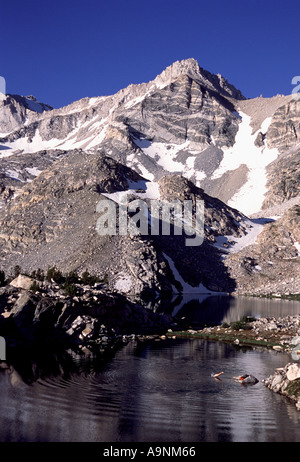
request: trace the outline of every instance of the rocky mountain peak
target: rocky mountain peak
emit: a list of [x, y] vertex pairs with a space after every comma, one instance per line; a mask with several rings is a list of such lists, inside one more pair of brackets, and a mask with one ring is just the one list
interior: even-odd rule
[[171, 83], [182, 75], [187, 75], [200, 83], [213, 90], [217, 91], [223, 95], [231, 97], [238, 100], [242, 100], [245, 99], [241, 92], [232, 85], [220, 74], [213, 74], [206, 70], [200, 67], [198, 62], [194, 58], [190, 58], [175, 62], [166, 68], [161, 74], [156, 77], [155, 82], [157, 86], [162, 87]]

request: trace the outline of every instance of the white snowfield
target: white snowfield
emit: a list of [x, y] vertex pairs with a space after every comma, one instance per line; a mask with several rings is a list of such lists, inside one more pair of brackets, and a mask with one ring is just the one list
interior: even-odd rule
[[[195, 170], [194, 165], [196, 157], [199, 152], [190, 149], [190, 141], [188, 140], [181, 144], [154, 142], [144, 139], [139, 139], [135, 138], [134, 141], [137, 146], [142, 150], [145, 155], [155, 160], [155, 162], [167, 172], [180, 173], [185, 177], [189, 179], [195, 178], [197, 186], [201, 179], [205, 178], [205, 173], [199, 170]], [[188, 156], [184, 164], [175, 160], [178, 153], [183, 150], [186, 151]], [[149, 180], [149, 172], [145, 172]]]
[[225, 149], [223, 147], [224, 157], [219, 167], [214, 173], [213, 178], [221, 177], [225, 173], [229, 171], [234, 170], [244, 164], [248, 167], [248, 180], [244, 185], [227, 204], [247, 215], [250, 215], [260, 210], [263, 203], [265, 194], [267, 190], [266, 185], [267, 178], [266, 171], [267, 166], [278, 157], [279, 153], [277, 149], [270, 149], [265, 146], [257, 147], [254, 143], [259, 132], [266, 133], [271, 122], [271, 117], [266, 119], [255, 133], [252, 133], [251, 121], [251, 117], [242, 112], [238, 112], [241, 120], [235, 142], [233, 147]]
[[[242, 165], [246, 165], [248, 169], [248, 177], [247, 181], [239, 191], [228, 201], [228, 205], [237, 209], [248, 216], [260, 210], [267, 190], [266, 185], [267, 180], [266, 167], [278, 157], [279, 153], [277, 149], [270, 149], [265, 145], [259, 147], [255, 145], [255, 141], [259, 132], [266, 134], [272, 118], [265, 119], [260, 128], [254, 134], [251, 125], [251, 117], [241, 111], [235, 115], [241, 120], [235, 142], [234, 146], [227, 148], [223, 147], [224, 158], [218, 168], [213, 174], [212, 179], [220, 178], [223, 174], [236, 169]], [[201, 184], [201, 180], [205, 178], [205, 173], [194, 168], [195, 158], [201, 152], [190, 154], [184, 164], [175, 160], [176, 156], [180, 150], [188, 150], [189, 146], [189, 141], [179, 145], [151, 142], [147, 140], [135, 140], [135, 142], [145, 154], [153, 159], [168, 172], [178, 172], [189, 178], [194, 178], [197, 185]], [[151, 180], [149, 172], [144, 171], [148, 179]]]
[[[236, 253], [248, 246], [256, 243], [257, 238], [264, 228], [264, 225], [273, 220], [266, 218], [262, 218], [260, 219], [248, 219], [244, 221], [245, 235], [239, 238], [231, 236], [219, 236], [215, 238], [216, 240], [214, 246], [218, 248], [224, 252], [224, 254]], [[225, 249], [224, 244], [227, 244]]]

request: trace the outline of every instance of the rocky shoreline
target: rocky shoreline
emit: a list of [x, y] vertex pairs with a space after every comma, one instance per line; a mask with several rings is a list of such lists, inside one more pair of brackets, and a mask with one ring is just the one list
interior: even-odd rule
[[101, 352], [127, 340], [134, 335], [163, 334], [172, 324], [172, 318], [168, 315], [155, 313], [151, 310], [115, 291], [110, 291], [104, 282], [96, 282], [91, 285], [82, 283], [62, 284], [49, 280], [38, 281], [22, 274], [0, 289], [0, 335], [4, 336], [9, 349], [13, 349], [26, 347], [30, 348], [47, 345], [51, 347], [67, 348], [71, 347], [83, 351], [96, 349]]
[[185, 332], [172, 333], [172, 335], [188, 336], [208, 339], [213, 340], [220, 340], [234, 343], [238, 345], [244, 346], [248, 345], [268, 347], [278, 351], [283, 351], [290, 352], [293, 356], [294, 360], [300, 359], [297, 355], [298, 349], [300, 355], [300, 315], [287, 316], [276, 318], [272, 317], [255, 319], [246, 317], [241, 320], [233, 322], [229, 324], [225, 323], [219, 326], [209, 327], [205, 327], [199, 330], [189, 329]]
[[300, 366], [295, 363], [288, 363], [285, 367], [276, 369], [274, 374], [263, 380], [264, 385], [274, 392], [282, 395], [293, 401], [295, 403], [297, 410], [300, 410]]
[[285, 396], [294, 401], [298, 410], [300, 410], [300, 365], [296, 362], [300, 361], [300, 315], [293, 315], [277, 318], [247, 318], [218, 326], [195, 329], [184, 320], [173, 319], [171, 315], [155, 312], [115, 291], [110, 291], [104, 282], [97, 282], [90, 284], [75, 283], [67, 287], [52, 280], [39, 281], [30, 277], [20, 274], [14, 280], [0, 288], [0, 335], [5, 337], [8, 349], [14, 353], [23, 349], [48, 348], [70, 348], [82, 354], [104, 354], [117, 348], [132, 340], [141, 341], [152, 339], [198, 338], [232, 343], [239, 347], [269, 348], [290, 353], [292, 361], [283, 368], [275, 370], [273, 375], [262, 381], [270, 389]]

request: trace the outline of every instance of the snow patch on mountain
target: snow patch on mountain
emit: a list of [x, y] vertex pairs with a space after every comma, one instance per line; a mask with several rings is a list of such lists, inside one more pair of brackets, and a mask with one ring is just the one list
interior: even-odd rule
[[[188, 140], [181, 144], [177, 144], [157, 142], [153, 142], [146, 139], [133, 138], [135, 143], [142, 151], [145, 155], [153, 159], [157, 165], [163, 168], [166, 172], [173, 173], [180, 173], [188, 179], [194, 179], [196, 184], [201, 180], [206, 177], [205, 173], [201, 171], [197, 171], [194, 166], [196, 156], [199, 152], [189, 150], [190, 145], [190, 141]], [[177, 160], [180, 153], [184, 153], [185, 160], [181, 161]]]
[[22, 181], [19, 177], [20, 172], [21, 174], [20, 170], [10, 169], [5, 172], [6, 176], [18, 181]]
[[104, 139], [107, 128], [106, 121], [107, 123], [107, 118], [102, 118], [99, 120], [87, 121], [79, 124], [63, 139], [53, 138], [49, 140], [42, 138], [38, 130], [36, 130], [35, 135], [31, 137], [21, 137], [10, 142], [6, 142], [3, 148], [7, 151], [1, 153], [0, 157], [7, 157], [13, 154], [17, 151], [32, 153], [43, 150], [54, 149], [67, 149], [65, 150], [80, 148], [90, 149], [100, 144]]
[[262, 219], [248, 219], [244, 220], [245, 230], [245, 235], [238, 238], [231, 235], [225, 236], [216, 236], [214, 246], [221, 250], [225, 253], [236, 253], [248, 246], [255, 244], [259, 235], [263, 230], [265, 224], [273, 220], [261, 218]]
[[178, 172], [183, 170], [183, 164], [174, 160], [174, 158], [180, 149], [183, 149], [189, 145], [189, 142], [187, 142], [182, 145], [177, 146], [172, 144], [166, 145], [165, 143], [155, 142], [151, 142], [145, 139], [135, 139], [135, 142], [145, 154], [151, 157], [156, 160], [157, 164], [164, 168], [166, 170], [170, 172]]
[[31, 168], [27, 167], [26, 170], [29, 174], [35, 177], [39, 175], [41, 172], [42, 174], [42, 170], [37, 169], [39, 168], [33, 167]]
[[138, 197], [144, 200], [144, 199], [159, 200], [160, 198], [159, 186], [157, 182], [141, 180], [137, 182], [132, 181], [128, 181], [128, 190], [122, 191], [118, 191], [111, 193], [102, 193], [102, 195], [115, 202], [118, 204], [127, 204], [127, 199], [128, 193], [133, 194]]
[[131, 288], [132, 288], [133, 284], [132, 278], [127, 274], [124, 272], [122, 272], [117, 275], [117, 279], [115, 281], [114, 286], [115, 290], [120, 291], [118, 292], [126, 293], [130, 292]]
[[251, 117], [240, 111], [241, 120], [234, 144], [231, 148], [223, 148], [224, 155], [220, 165], [213, 175], [212, 179], [220, 178], [223, 174], [236, 169], [244, 163], [248, 168], [248, 177], [247, 181], [242, 187], [231, 199], [227, 204], [241, 211], [247, 215], [254, 213], [261, 209], [264, 199], [265, 193], [267, 192], [266, 183], [267, 178], [266, 171], [266, 167], [278, 157], [279, 153], [277, 149], [270, 149], [265, 145], [259, 147], [255, 145], [255, 141], [259, 132], [265, 134], [272, 119], [268, 117], [262, 124], [259, 130], [254, 133], [251, 126]]
[[7, 157], [13, 154], [17, 151], [24, 151], [30, 153], [36, 152], [45, 149], [52, 149], [56, 147], [63, 142], [61, 140], [55, 139], [47, 140], [43, 140], [38, 131], [33, 138], [26, 137], [19, 138], [11, 142], [6, 142], [5, 146], [8, 151], [1, 153], [1, 157]]

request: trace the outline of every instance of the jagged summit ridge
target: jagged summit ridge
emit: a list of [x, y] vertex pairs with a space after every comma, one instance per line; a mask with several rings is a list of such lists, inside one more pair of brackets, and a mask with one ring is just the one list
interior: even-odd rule
[[164, 86], [171, 83], [182, 75], [187, 75], [193, 79], [202, 82], [205, 86], [218, 91], [224, 95], [239, 100], [245, 99], [240, 90], [236, 89], [233, 85], [229, 84], [227, 80], [220, 74], [213, 74], [206, 70], [200, 67], [198, 61], [193, 58], [189, 58], [180, 61], [178, 60], [169, 66], [160, 74], [156, 78], [154, 82], [159, 86]]

